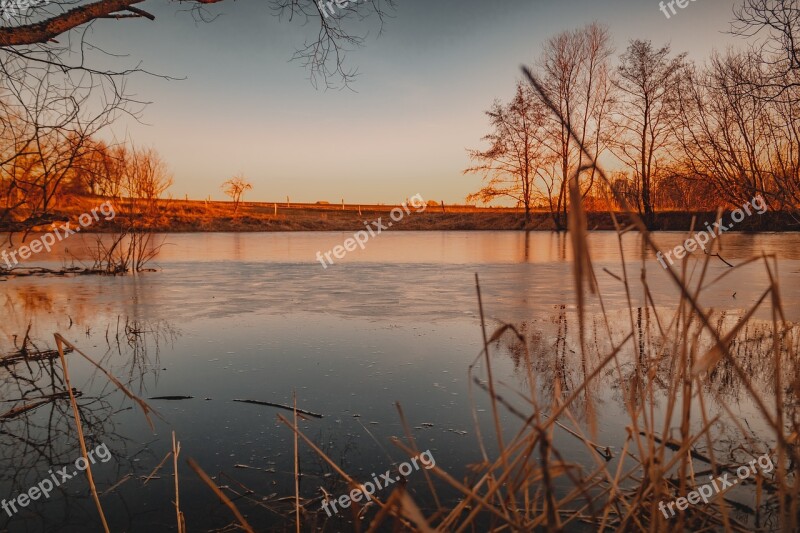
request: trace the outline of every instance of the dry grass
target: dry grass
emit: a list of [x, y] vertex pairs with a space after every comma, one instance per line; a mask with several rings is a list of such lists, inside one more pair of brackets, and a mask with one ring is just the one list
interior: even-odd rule
[[181, 449], [180, 444], [177, 440], [174, 430], [172, 433], [172, 446], [173, 468], [174, 476], [175, 498], [176, 521], [178, 533], [185, 533], [186, 529], [185, 518], [183, 513], [180, 508], [180, 495], [179, 478], [178, 461]]
[[[502, 324], [491, 333], [487, 328], [479, 282], [475, 277], [484, 346], [469, 369], [471, 393], [489, 395], [494, 435], [485, 435], [473, 409], [481, 462], [469, 466], [470, 474], [460, 481], [437, 465], [425, 472], [428, 495], [420, 492], [413, 498], [400, 483], [385, 501], [373, 495], [374, 508], [366, 509], [353, 502], [351, 528], [361, 531], [360, 517], [368, 518], [368, 532], [388, 527], [412, 531], [553, 531], [576, 530], [615, 531], [800, 531], [799, 487], [796, 476], [800, 427], [800, 364], [794, 338], [798, 328], [786, 320], [777, 279], [778, 262], [771, 256], [754, 257], [711, 279], [710, 254], [690, 271], [688, 260], [667, 272], [677, 293], [677, 302], [655, 302], [647, 278], [648, 262], [660, 270], [656, 262], [642, 257], [639, 271], [634, 272], [622, 246], [622, 235], [635, 230], [653, 253], [660, 249], [643, 221], [630, 208], [624, 218], [610, 217], [619, 238], [619, 272], [596, 271], [586, 233], [592, 222], [580, 203], [577, 172], [570, 184], [572, 202], [569, 221], [576, 302], [577, 336], [567, 334], [565, 313], [557, 358], [542, 340], [543, 334], [524, 325]], [[343, 469], [299, 429], [295, 399], [292, 421], [278, 414], [278, 420], [293, 431], [295, 488], [285, 525], [295, 529], [327, 530], [342, 527], [320, 518], [319, 499], [304, 499], [300, 492], [300, 441], [332, 468], [351, 489], [362, 489], [364, 484]], [[669, 502], [764, 453], [774, 459], [775, 471], [755, 473], [737, 488], [749, 505], [737, 503], [728, 491], [666, 518], [659, 509], [659, 502]], [[755, 303], [731, 321], [701, 304], [705, 292], [737, 270], [762, 268], [769, 280]], [[598, 442], [600, 416], [597, 399], [606, 380], [613, 380], [625, 417], [625, 432], [614, 445]], [[496, 380], [492, 353], [501, 350], [505, 342], [527, 387], [520, 391]], [[627, 307], [619, 314], [606, 310], [598, 285], [599, 275], [609, 274], [626, 294]], [[236, 506], [191, 458], [188, 464], [230, 510], [241, 529], [253, 530]], [[402, 409], [398, 407], [406, 438], [392, 442], [411, 458], [420, 454]], [[179, 531], [184, 523], [180, 507], [177, 465], [180, 448], [173, 434], [176, 511]], [[757, 433], [740, 414], [739, 405], [748, 405], [760, 417]], [[62, 344], [87, 355], [56, 335], [67, 391], [71, 391]], [[566, 374], [567, 340], [574, 340], [574, 382]], [[87, 357], [148, 415], [149, 407]], [[71, 395], [82, 451], [86, 455], [75, 399]], [[442, 486], [460, 495], [456, 500], [439, 496]], [[633, 302], [636, 291], [646, 295], [643, 308]], [[518, 422], [514, 428], [503, 422], [503, 410]], [[102, 517], [99, 499], [88, 472], [95, 502]], [[591, 164], [601, 178], [608, 180], [602, 169]]]
[[85, 471], [93, 499], [96, 506], [105, 532], [109, 533], [110, 531], [99, 497], [92, 473], [91, 465], [83, 431], [83, 426], [81, 420], [80, 412], [70, 380], [67, 362], [64, 352], [64, 340], [60, 335], [56, 335], [56, 339], [57, 347], [62, 367], [64, 380], [69, 396], [73, 412], [76, 425], [76, 430], [81, 449], [82, 456], [85, 462], [86, 467]]
[[190, 467], [198, 476], [216, 495], [231, 511], [236, 518], [241, 528], [248, 533], [254, 533], [254, 529], [252, 528], [233, 502], [232, 502], [194, 460], [190, 458], [187, 461]]
[[[394, 205], [358, 205], [346, 204], [344, 210], [338, 205], [324, 205], [292, 203], [243, 202], [235, 214], [232, 202], [158, 199], [158, 209], [139, 222], [149, 230], [156, 232], [260, 232], [287, 231], [361, 231], [365, 220], [387, 219]], [[556, 229], [548, 211], [533, 210], [530, 223], [524, 223], [524, 211], [513, 208], [480, 208], [460, 205], [429, 206], [421, 213], [412, 212], [392, 227], [392, 231], [463, 231], [486, 230], [530, 230], [551, 231]], [[714, 220], [715, 212], [660, 211], [655, 214], [650, 229], [681, 231], [686, 229], [693, 216], [698, 216], [698, 224]], [[796, 221], [788, 214], [769, 211], [762, 216], [748, 218], [736, 226], [735, 231], [785, 231], [797, 229]], [[625, 212], [586, 211], [585, 223], [588, 230], [615, 230], [615, 218], [624, 226], [633, 223], [633, 218]], [[59, 211], [58, 217], [71, 220], [76, 224], [79, 216], [104, 202], [103, 198], [71, 198]], [[124, 215], [120, 215], [112, 222], [100, 221], [90, 227], [89, 232], [109, 232], [117, 230], [127, 222]]]
[[[475, 284], [483, 331], [483, 349], [469, 370], [472, 395], [487, 394], [491, 403], [493, 435], [485, 435], [473, 409], [482, 461], [469, 467], [470, 475], [460, 481], [438, 466], [425, 472], [427, 491], [412, 497], [401, 484], [383, 501], [373, 495], [374, 508], [364, 509], [354, 503], [352, 528], [360, 532], [360, 516], [368, 519], [367, 531], [378, 531], [390, 525], [408, 531], [553, 531], [586, 529], [604, 531], [735, 531], [798, 530], [798, 487], [794, 469], [798, 463], [800, 364], [794, 339], [798, 328], [784, 319], [775, 258], [755, 257], [712, 279], [709, 274], [710, 255], [690, 273], [687, 262], [671, 274], [679, 297], [674, 305], [653, 300], [648, 283], [646, 258], [635, 275], [622, 250], [622, 236], [635, 227], [654, 250], [658, 248], [645, 227], [616, 224], [620, 247], [619, 271], [596, 272], [584, 231], [573, 225], [574, 283], [582, 296], [574, 319], [579, 327], [572, 362], [565, 364], [568, 317], [559, 317], [561, 354], [556, 358], [540, 332], [523, 325], [502, 324], [493, 331], [486, 330], [479, 280]], [[766, 452], [777, 465], [772, 475], [755, 474], [743, 489], [752, 506], [737, 504], [727, 493], [665, 519], [657, 503], [671, 501], [704, 483]], [[304, 499], [300, 490], [300, 439], [354, 490], [363, 486], [300, 431], [295, 400], [292, 419], [277, 417], [294, 432], [295, 490], [285, 525], [296, 529], [332, 530], [342, 526], [319, 517], [319, 499]], [[769, 282], [754, 305], [738, 316], [725, 318], [701, 305], [703, 292], [739, 269], [763, 267]], [[626, 417], [626, 431], [617, 444], [597, 442], [597, 394], [610, 378], [619, 389]], [[621, 312], [606, 312], [600, 292], [593, 294], [598, 275], [609, 273], [627, 294], [627, 308]], [[64, 371], [65, 389], [71, 391], [65, 355], [69, 349], [86, 358], [150, 417], [150, 407], [74, 345], [57, 335], [56, 340]], [[511, 354], [528, 387], [520, 392], [496, 380], [492, 363], [503, 349]], [[235, 505], [196, 463], [189, 461], [190, 466], [228, 507], [242, 530], [253, 530]], [[179, 532], [186, 526], [180, 503], [177, 465], [181, 447], [173, 433], [174, 503]], [[401, 407], [397, 407], [406, 437], [392, 442], [411, 458], [420, 453]], [[738, 414], [737, 403], [752, 404], [762, 419], [762, 433], [756, 434]], [[636, 307], [633, 296], [638, 284], [648, 303], [644, 309]], [[72, 402], [84, 457], [86, 453], [74, 396]], [[501, 421], [504, 410], [519, 421], [515, 429]], [[437, 487], [459, 493], [458, 499], [440, 497]], [[88, 470], [93, 497], [104, 522], [98, 494]], [[576, 369], [574, 381], [565, 376], [565, 365]], [[755, 317], [758, 312], [771, 318], [768, 322]], [[575, 442], [579, 445], [581, 461], [576, 460]], [[571, 439], [573, 446], [564, 447], [564, 438]], [[721, 375], [726, 387], [715, 386]], [[165, 464], [169, 453], [148, 479]], [[742, 345], [753, 345], [742, 353]]]
[[[629, 209], [630, 224], [613, 223], [620, 238], [620, 275], [612, 274], [628, 297], [621, 332], [597, 291], [597, 277], [586, 235], [588, 219], [578, 198], [577, 173], [569, 183], [573, 198], [570, 223], [578, 334], [576, 355], [581, 381], [568, 389], [554, 377], [564, 373], [564, 361], [531, 353], [539, 332], [527, 336], [513, 325], [503, 324], [490, 335], [486, 332], [479, 284], [478, 295], [485, 345], [469, 373], [480, 366], [486, 375], [473, 377], [472, 384], [490, 396], [497, 453], [491, 456], [478, 423], [475, 428], [484, 461], [471, 466], [469, 480], [460, 482], [436, 465], [431, 471], [442, 483], [462, 495], [454, 505], [442, 500], [430, 482], [430, 496], [416, 496], [428, 511], [425, 517], [401, 486], [394, 491], [371, 519], [369, 532], [388, 525], [415, 531], [553, 531], [574, 530], [621, 531], [796, 531], [800, 530], [796, 465], [800, 463], [797, 445], [800, 423], [797, 410], [800, 379], [793, 337], [797, 329], [784, 318], [775, 257], [754, 257], [715, 279], [709, 279], [711, 254], [690, 274], [687, 262], [668, 272], [679, 297], [674, 305], [653, 301], [644, 258], [640, 272], [632, 274], [622, 248], [622, 234], [636, 229], [652, 252], [660, 250], [642, 220]], [[701, 304], [703, 292], [736, 269], [753, 268], [761, 264], [770, 281], [757, 301], [730, 325]], [[692, 505], [668, 519], [658, 508], [659, 502], [670, 502], [714, 478], [766, 453], [777, 467], [770, 473], [752, 473], [744, 492], [753, 507], [734, 502], [726, 490], [708, 502]], [[620, 436], [621, 445], [614, 448], [595, 442], [599, 417], [595, 399], [601, 381], [611, 375], [618, 386], [626, 417], [626, 434]], [[499, 394], [489, 350], [504, 341], [511, 345], [529, 388], [514, 394], [515, 403]], [[736, 354], [731, 347], [742, 342], [753, 329], [765, 329], [755, 317], [760, 312], [772, 317], [755, 351]], [[279, 416], [312, 450], [333, 467], [352, 489], [362, 485], [341, 469], [291, 422]], [[758, 435], [738, 415], [737, 404], [751, 405], [762, 419]], [[591, 466], [579, 463], [559, 444], [563, 434], [575, 440]], [[738, 392], [732, 398], [711, 383], [716, 373], [725, 373]], [[519, 420], [519, 428], [509, 440], [499, 413], [504, 409]], [[396, 439], [394, 443], [410, 457], [420, 453], [406, 428], [407, 442]], [[757, 383], [749, 357], [761, 358], [768, 383]], [[632, 300], [635, 287], [646, 295], [646, 308], [638, 308]], [[641, 312], [649, 316], [646, 336], [642, 329]], [[601, 313], [591, 315], [590, 302], [599, 306]], [[528, 408], [524, 411], [517, 406], [520, 397]], [[354, 502], [353, 516], [362, 512]], [[601, 168], [595, 167], [602, 179], [607, 179]], [[351, 527], [361, 530], [356, 519]]]

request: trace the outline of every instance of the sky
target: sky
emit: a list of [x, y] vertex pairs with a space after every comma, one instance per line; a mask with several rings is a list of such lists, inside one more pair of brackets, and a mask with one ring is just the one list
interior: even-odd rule
[[[349, 51], [346, 63], [360, 74], [348, 90], [315, 89], [303, 64], [290, 60], [295, 50], [316, 33], [315, 21], [277, 19], [266, 0], [227, 0], [207, 7], [208, 13], [219, 16], [211, 23], [197, 22], [182, 3], [149, 0], [141, 6], [155, 15], [156, 19], [99, 20], [91, 27], [91, 41], [108, 52], [127, 55], [118, 64], [141, 64], [142, 68], [178, 79], [139, 75], [129, 78], [127, 90], [149, 103], [138, 122], [128, 118], [118, 121], [106, 135], [130, 139], [139, 147], [155, 147], [166, 161], [175, 179], [169, 194], [176, 197], [225, 199], [220, 184], [241, 172], [254, 185], [245, 200], [306, 202], [395, 203], [420, 193], [424, 199], [463, 204], [466, 195], [480, 188], [481, 177], [461, 172], [470, 164], [466, 149], [482, 147], [481, 137], [490, 131], [484, 113], [496, 98], [510, 99], [522, 65], [536, 61], [544, 41], [560, 31], [577, 28], [596, 20], [610, 29], [618, 56], [633, 38], [651, 39], [656, 46], [669, 42], [675, 52], [689, 52], [689, 58], [702, 64], [713, 50], [743, 46], [742, 40], [728, 33], [734, 1], [696, 0], [667, 19], [656, 0], [401, 0], [380, 33], [376, 19], [368, 19], [354, 29], [367, 36], [363, 47]], [[363, 1], [358, 7], [368, 12], [371, 6]]]

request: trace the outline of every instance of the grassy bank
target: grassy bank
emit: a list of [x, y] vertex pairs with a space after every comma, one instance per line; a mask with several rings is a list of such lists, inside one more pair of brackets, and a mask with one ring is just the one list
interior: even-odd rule
[[[158, 213], [147, 225], [157, 232], [261, 232], [284, 231], [357, 231], [364, 228], [364, 221], [381, 217], [387, 222], [394, 205], [354, 205], [263, 203], [249, 202], [241, 204], [235, 213], [232, 202], [218, 202], [165, 200], [160, 202]], [[540, 231], [552, 231], [556, 227], [549, 213], [541, 211], [534, 212], [529, 223], [525, 224], [523, 210], [511, 208], [482, 208], [460, 205], [432, 205], [420, 214], [413, 210], [392, 226], [392, 230], [421, 231], [527, 230]], [[748, 217], [734, 227], [731, 231], [799, 231], [800, 225], [787, 212], [768, 212]], [[665, 231], [685, 231], [690, 228], [693, 216], [697, 217], [695, 228], [702, 228], [706, 222], [712, 223], [717, 215], [713, 212], [691, 212], [670, 211], [656, 213], [651, 229]], [[88, 212], [104, 201], [96, 198], [82, 198], [55, 212], [54, 219], [76, 221], [80, 214]], [[593, 230], [615, 230], [611, 212], [588, 212], [588, 229]], [[125, 224], [127, 218], [120, 213], [112, 223], [101, 221], [91, 227], [90, 231], [110, 231]], [[623, 226], [631, 223], [630, 217], [622, 213], [614, 213]], [[0, 231], [9, 231], [11, 227], [0, 227]]]

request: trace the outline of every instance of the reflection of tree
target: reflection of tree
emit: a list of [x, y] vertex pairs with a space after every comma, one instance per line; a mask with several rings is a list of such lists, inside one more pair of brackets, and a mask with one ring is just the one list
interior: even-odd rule
[[[562, 305], [558, 305], [547, 320], [525, 321], [516, 328], [527, 338], [527, 347], [511, 334], [501, 337], [496, 344], [513, 360], [515, 369], [522, 379], [526, 379], [525, 357], [526, 349], [530, 353], [532, 369], [540, 379], [542, 398], [550, 398], [555, 390], [570, 391], [584, 381], [590, 362], [579, 355], [579, 340], [577, 336], [577, 316]], [[779, 346], [782, 363], [780, 371], [787, 386], [792, 386], [800, 380], [800, 348], [789, 341], [800, 334], [800, 325], [793, 325], [788, 331], [775, 333], [772, 322], [750, 320], [729, 346], [738, 363], [745, 371], [758, 392], [767, 395], [774, 393], [775, 345]], [[674, 371], [665, 356], [672, 347], [662, 344], [653, 309], [637, 308], [635, 315], [635, 338], [642, 361], [656, 360], [658, 372], [655, 380], [665, 386]], [[733, 403], [746, 396], [742, 388], [743, 384], [734, 371], [731, 362], [723, 359], [709, 371], [705, 386], [706, 390]], [[635, 354], [622, 352], [620, 356], [621, 373], [607, 372], [598, 377], [597, 382], [613, 390], [619, 390], [621, 380], [630, 383], [644, 378], [638, 374]], [[591, 355], [597, 357], [611, 349], [609, 343], [598, 340], [605, 334], [606, 320], [598, 319], [591, 322], [590, 336], [594, 340], [589, 345]], [[737, 313], [721, 312], [716, 315], [716, 329], [719, 335], [728, 330], [741, 318]], [[609, 321], [613, 336], [617, 339], [628, 325], [629, 316], [626, 312], [618, 314], [609, 313]], [[713, 342], [710, 337], [693, 332], [698, 338], [698, 352], [711, 347]]]
[[[24, 291], [8, 291], [0, 297], [0, 308], [3, 318], [0, 322], [0, 354], [20, 351], [25, 339], [49, 337], [52, 331], [69, 330], [90, 323], [94, 325], [85, 327], [86, 336], [90, 338], [96, 335], [106, 344], [106, 351], [102, 358], [103, 364], [108, 363], [108, 359], [115, 355], [132, 367], [125, 372], [132, 378], [137, 374], [134, 367], [138, 367], [141, 375], [147, 374], [147, 366], [158, 367], [158, 355], [163, 345], [171, 345], [180, 333], [170, 322], [163, 320], [145, 320], [138, 318], [116, 316], [110, 317], [110, 309], [99, 309], [97, 301], [74, 294], [67, 302], [58, 285], [49, 283], [42, 285], [27, 285]], [[104, 320], [104, 316], [109, 316], [106, 326], [96, 324]], [[42, 317], [48, 315], [54, 317], [53, 321], [43, 321]]]
[[[28, 489], [62, 467], [71, 467], [80, 455], [71, 407], [57, 353], [43, 348], [45, 343], [32, 338], [29, 326], [14, 352], [0, 357], [0, 428], [0, 488], [12, 497]], [[152, 452], [117, 432], [114, 416], [119, 412], [120, 395], [116, 387], [109, 387], [96, 368], [76, 381], [74, 368], [71, 378], [76, 384], [77, 403], [89, 449], [105, 443], [111, 451], [116, 472], [102, 481], [106, 489], [120, 480], [128, 480], [138, 474], [145, 474], [145, 462], [135, 456]], [[142, 391], [147, 377], [158, 378], [160, 349], [164, 342], [173, 342], [179, 333], [166, 321], [146, 322], [127, 319], [122, 321], [115, 335], [106, 337], [107, 349], [102, 358], [103, 367], [116, 376], [127, 374], [127, 386], [134, 383]], [[47, 511], [40, 515], [35, 513], [35, 506], [13, 517], [14, 524], [28, 523], [23, 526], [41, 531], [85, 524], [87, 518], [83, 513], [92, 506], [88, 493], [75, 494], [84, 482], [73, 479], [56, 488], [47, 504]], [[2, 513], [0, 529], [12, 520]], [[97, 336], [112, 331], [110, 323], [108, 329], [98, 329]], [[137, 450], [135, 454], [128, 453], [129, 447]], [[61, 513], [55, 510], [60, 503]]]
[[[3, 317], [0, 321], [0, 353], [19, 348], [19, 343], [14, 344], [14, 337], [25, 332], [29, 324], [33, 324], [31, 337], [49, 337], [52, 331], [70, 329], [76, 324], [96, 322], [100, 313], [97, 304], [77, 295], [67, 300], [64, 295], [63, 287], [53, 283], [41, 284], [32, 283], [25, 286], [24, 290], [9, 290], [0, 295], [0, 313]], [[52, 322], [41, 320], [46, 316], [54, 317]]]
[[[781, 482], [791, 486], [796, 480], [796, 463], [791, 453], [780, 457], [769, 421], [747, 415], [756, 411], [755, 398], [764, 398], [779, 414], [782, 432], [795, 435], [798, 424], [797, 393], [800, 382], [800, 350], [793, 341], [800, 331], [800, 324], [780, 325], [732, 311], [710, 313], [711, 332], [682, 312], [672, 314], [664, 308], [642, 308], [604, 313], [587, 320], [585, 350], [581, 350], [577, 312], [562, 306], [554, 306], [548, 318], [527, 321], [514, 328], [504, 325], [494, 333], [494, 356], [508, 356], [531, 395], [523, 398], [543, 420], [548, 421], [552, 413], [561, 413], [552, 449], [575, 453], [566, 441], [580, 440], [602, 455], [602, 449], [614, 451], [605, 460], [618, 460], [619, 449], [638, 439], [646, 446], [651, 438], [656, 452], [655, 465], [686, 457], [692, 466], [687, 473], [678, 463], [664, 468], [663, 477], [670, 494], [684, 494], [705, 482], [706, 477], [724, 472], [734, 473], [738, 467], [767, 453], [775, 463], [786, 465], [785, 475], [777, 470], [756, 480], [743, 481], [735, 495], [725, 495], [731, 519], [770, 531], [779, 527]], [[726, 341], [733, 359], [719, 358], [702, 376], [695, 391], [687, 393], [682, 390], [694, 375], [696, 362], [715, 347], [714, 335], [723, 338], [734, 332]], [[625, 338], [632, 339], [607, 366], [603, 359]], [[611, 424], [602, 435], [583, 430], [600, 422]], [[618, 405], [598, 416], [596, 405], [610, 405], [609, 400]], [[621, 489], [632, 494], [642, 490], [636, 482]], [[629, 436], [612, 429], [623, 420]], [[687, 526], [698, 517], [687, 515]], [[792, 453], [796, 453], [796, 444], [790, 439]]]
[[[4, 397], [2, 410], [12, 416], [0, 418], [0, 485], [5, 489], [4, 493], [15, 495], [27, 490], [41, 480], [50, 476], [49, 471], [72, 465], [80, 453], [76, 440], [76, 436], [69, 399], [64, 392], [64, 380], [53, 358], [27, 362], [1, 368], [0, 397]], [[127, 441], [117, 433], [112, 417], [115, 411], [112, 391], [95, 397], [77, 391], [79, 412], [83, 422], [88, 446], [93, 447], [105, 443], [112, 452], [118, 471], [135, 471], [135, 465], [127, 459]], [[88, 500], [88, 495], [75, 496], [77, 480], [56, 488], [57, 500], [63, 502], [67, 524], [71, 521], [72, 506], [68, 503], [74, 499]], [[16, 523], [24, 520], [43, 525], [48, 523], [45, 516], [30, 517], [33, 508], [28, 508], [25, 513], [14, 517]], [[13, 412], [32, 405], [37, 406], [14, 417]], [[10, 520], [4, 513], [0, 523]]]

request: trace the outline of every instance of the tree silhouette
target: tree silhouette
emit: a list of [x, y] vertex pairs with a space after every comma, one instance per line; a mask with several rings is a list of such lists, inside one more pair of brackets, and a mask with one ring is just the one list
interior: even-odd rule
[[614, 145], [618, 156], [632, 169], [639, 195], [636, 202], [640, 213], [644, 215], [647, 222], [651, 224], [655, 200], [654, 195], [655, 181], [663, 159], [670, 152], [671, 128], [677, 108], [676, 101], [686, 53], [671, 58], [669, 44], [657, 49], [648, 40], [632, 40], [622, 56], [615, 85], [621, 93], [619, 110], [621, 131]]
[[534, 183], [545, 164], [544, 146], [541, 140], [545, 117], [545, 109], [535, 96], [529, 85], [518, 83], [515, 95], [512, 101], [506, 105], [496, 101], [487, 113], [493, 131], [483, 138], [492, 144], [487, 150], [469, 150], [470, 157], [474, 164], [463, 173], [483, 173], [486, 183], [479, 191], [467, 197], [467, 202], [477, 201], [487, 203], [497, 198], [508, 198], [514, 200], [525, 209], [525, 222], [530, 222], [530, 213], [533, 196], [537, 189]]
[[246, 191], [252, 189], [252, 185], [242, 175], [238, 175], [222, 183], [222, 189], [225, 194], [231, 197], [234, 204], [234, 215], [237, 212], [243, 196]]

